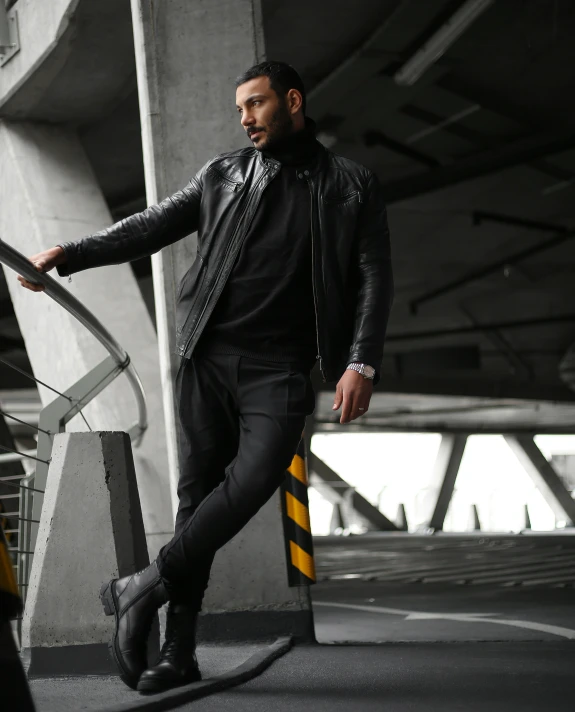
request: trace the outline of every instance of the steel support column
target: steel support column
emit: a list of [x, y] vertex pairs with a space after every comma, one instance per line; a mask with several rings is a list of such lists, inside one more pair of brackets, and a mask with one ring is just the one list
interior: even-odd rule
[[433, 477], [434, 483], [440, 483], [439, 491], [432, 515], [429, 522], [428, 527], [438, 532], [443, 529], [445, 517], [451, 500], [467, 440], [467, 434], [443, 434], [440, 446], [435, 463]]
[[575, 522], [575, 501], [561, 480], [554, 468], [547, 460], [534, 441], [533, 436], [518, 434], [504, 436], [507, 443], [534, 482], [558, 519], [566, 518], [568, 525], [573, 526]]

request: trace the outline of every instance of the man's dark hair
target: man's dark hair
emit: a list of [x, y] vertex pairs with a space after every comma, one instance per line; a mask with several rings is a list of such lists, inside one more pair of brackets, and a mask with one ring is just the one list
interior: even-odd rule
[[262, 76], [266, 76], [269, 78], [271, 87], [280, 98], [284, 97], [290, 89], [296, 89], [302, 94], [302, 108], [304, 115], [306, 110], [306, 96], [304, 84], [298, 72], [290, 65], [286, 63], [277, 61], [267, 61], [253, 66], [236, 78], [235, 83], [236, 88], [250, 80]]

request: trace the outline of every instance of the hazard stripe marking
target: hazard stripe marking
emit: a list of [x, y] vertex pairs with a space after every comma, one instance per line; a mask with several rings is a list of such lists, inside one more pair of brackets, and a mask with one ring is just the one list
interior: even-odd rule
[[19, 595], [17, 585], [13, 573], [12, 563], [4, 545], [0, 541], [0, 590], [2, 590], [17, 596]]
[[299, 526], [306, 531], [311, 533], [311, 528], [310, 524], [309, 511], [307, 507], [290, 493], [286, 491], [286, 499], [287, 515]]
[[300, 455], [296, 454], [293, 459], [291, 464], [288, 470], [293, 476], [301, 482], [306, 485], [308, 484], [305, 462], [303, 458]]
[[313, 557], [306, 552], [294, 542], [290, 539], [290, 549], [291, 561], [294, 567], [296, 568], [304, 574], [311, 580], [315, 581], [315, 569]]

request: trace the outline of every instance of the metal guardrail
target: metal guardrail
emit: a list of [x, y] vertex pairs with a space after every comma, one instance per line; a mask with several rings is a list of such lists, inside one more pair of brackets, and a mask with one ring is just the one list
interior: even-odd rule
[[141, 438], [147, 427], [147, 415], [145, 393], [140, 379], [134, 367], [130, 362], [130, 357], [124, 349], [94, 315], [74, 296], [48, 274], [38, 272], [24, 255], [0, 238], [0, 261], [21, 275], [29, 281], [39, 283], [44, 286], [46, 295], [53, 299], [84, 325], [107, 350], [120, 372], [125, 371], [135, 394], [138, 410], [138, 420], [128, 431], [136, 447], [140, 444]]
[[[90, 430], [92, 429], [82, 412], [83, 408], [114, 379], [121, 373], [125, 373], [136, 397], [138, 419], [127, 431], [134, 447], [138, 447], [148, 426], [146, 400], [142, 383], [127, 353], [95, 316], [75, 297], [48, 274], [38, 272], [26, 257], [0, 238], [0, 261], [29, 281], [44, 285], [45, 294], [74, 316], [108, 350], [109, 356], [63, 393], [57, 390], [4, 359], [0, 362], [56, 393], [57, 397], [40, 411], [37, 427], [0, 410], [0, 416], [19, 422], [37, 432], [37, 450], [19, 451], [0, 445], [0, 463], [18, 460], [34, 461], [34, 472], [0, 478], [0, 484], [15, 491], [16, 496], [8, 494], [0, 495], [1, 508], [0, 517], [10, 521], [18, 521], [18, 529], [11, 532], [17, 535], [17, 543], [9, 547], [16, 561], [17, 577], [21, 595], [25, 599], [42, 506], [43, 497], [51, 456], [54, 433], [65, 432], [65, 424], [79, 413]], [[18, 512], [13, 502], [18, 499]]]

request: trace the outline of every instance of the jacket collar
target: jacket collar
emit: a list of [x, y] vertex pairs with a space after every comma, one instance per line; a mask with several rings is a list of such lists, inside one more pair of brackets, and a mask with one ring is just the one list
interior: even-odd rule
[[[309, 171], [309, 175], [313, 176], [320, 172], [324, 165], [324, 162], [327, 156], [327, 149], [315, 138], [316, 134], [316, 123], [312, 118], [305, 116], [305, 127], [302, 131], [304, 140], [310, 141], [311, 140], [315, 141], [317, 148], [316, 154], [309, 162], [305, 164], [305, 168]], [[254, 149], [257, 154], [257, 158], [261, 166], [264, 168], [271, 166], [275, 166], [279, 167], [283, 165], [282, 161], [265, 151], [258, 151]]]

